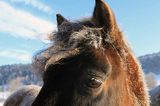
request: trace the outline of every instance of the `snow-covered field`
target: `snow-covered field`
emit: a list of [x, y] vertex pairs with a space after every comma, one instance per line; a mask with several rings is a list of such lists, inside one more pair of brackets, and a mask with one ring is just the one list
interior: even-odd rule
[[0, 92], [0, 98], [1, 102], [0, 100], [0, 106], [3, 106], [3, 103], [6, 98], [10, 95], [10, 92]]
[[0, 99], [6, 99], [10, 94], [10, 92], [0, 92]]
[[0, 102], [0, 106], [3, 106], [3, 102]]

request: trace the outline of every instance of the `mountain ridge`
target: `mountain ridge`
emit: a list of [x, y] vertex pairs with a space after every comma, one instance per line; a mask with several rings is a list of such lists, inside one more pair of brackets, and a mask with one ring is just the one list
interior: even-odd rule
[[143, 69], [145, 73], [147, 73], [151, 72], [155, 74], [160, 74], [160, 52], [155, 53], [149, 54], [142, 56], [141, 56], [138, 58], [141, 64], [142, 68]]

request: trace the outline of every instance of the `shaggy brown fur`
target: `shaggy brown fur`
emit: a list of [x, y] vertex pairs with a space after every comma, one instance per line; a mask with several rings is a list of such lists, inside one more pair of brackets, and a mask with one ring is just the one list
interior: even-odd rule
[[[37, 61], [40, 58], [35, 58], [35, 63], [42, 62], [41, 68], [46, 71], [44, 74], [44, 85], [39, 94], [37, 98], [33, 104], [33, 106], [44, 105], [48, 105], [59, 106], [63, 105], [68, 106], [105, 106], [149, 106], [149, 101], [148, 92], [147, 92], [145, 83], [143, 77], [143, 73], [140, 66], [130, 49], [123, 38], [123, 36], [118, 27], [116, 23], [114, 15], [112, 11], [107, 4], [105, 4], [103, 0], [96, 0], [96, 5], [93, 16], [92, 18], [84, 21], [76, 22], [70, 22], [66, 19], [60, 15], [57, 15], [58, 27], [58, 32], [54, 33], [51, 38], [54, 42], [54, 46], [40, 53], [41, 61]], [[87, 90], [88, 88], [80, 88], [82, 89], [86, 89], [86, 92], [91, 92], [92, 97], [84, 93], [85, 94], [80, 94], [77, 90], [78, 85], [75, 86], [74, 83], [80, 84], [81, 80], [80, 76], [85, 77], [86, 73], [82, 74], [89, 65], [88, 70], [94, 69], [99, 71], [93, 71], [94, 74], [99, 72], [99, 75], [103, 76], [100, 71], [105, 70], [104, 73], [106, 77], [102, 81], [102, 85], [98, 91], [92, 92]], [[62, 76], [65, 82], [57, 81], [61, 79], [58, 78], [56, 79], [52, 78], [57, 76], [61, 78]], [[62, 87], [67, 87], [71, 89], [62, 90]], [[76, 72], [73, 72], [70, 70], [76, 71], [80, 74], [78, 76]], [[47, 93], [53, 93], [50, 95], [46, 96]], [[91, 64], [98, 64], [93, 67]], [[77, 78], [71, 76], [73, 74]], [[94, 84], [98, 83], [95, 80]], [[63, 97], [60, 96], [62, 92]], [[75, 80], [79, 77], [78, 81]], [[90, 89], [94, 91], [94, 88]], [[69, 94], [65, 92], [70, 92]], [[64, 70], [65, 72], [61, 71]]]
[[70, 22], [59, 14], [57, 15], [58, 27], [58, 32], [52, 33], [50, 37], [53, 42], [53, 46], [46, 49], [37, 54], [34, 58], [34, 64], [37, 69], [42, 70], [43, 74], [43, 78], [44, 84], [37, 97], [31, 106], [149, 106], [149, 99], [148, 94], [143, 76], [142, 70], [127, 44], [123, 38], [123, 35], [118, 27], [113, 13], [109, 6], [102, 0], [96, 0], [96, 4], [92, 18], [81, 21], [75, 22]]

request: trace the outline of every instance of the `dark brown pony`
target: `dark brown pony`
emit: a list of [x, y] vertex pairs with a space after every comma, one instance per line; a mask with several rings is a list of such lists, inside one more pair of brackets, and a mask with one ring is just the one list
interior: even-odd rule
[[96, 0], [96, 4], [92, 18], [74, 22], [70, 22], [59, 14], [57, 16], [58, 31], [50, 35], [54, 43], [52, 46], [38, 54], [35, 57], [34, 63], [37, 68], [44, 70], [43, 77], [44, 84], [35, 100], [31, 106], [149, 106], [149, 99], [148, 94], [143, 76], [142, 70], [138, 62], [132, 53], [126, 42], [123, 37], [122, 33], [118, 27], [113, 13], [109, 6], [102, 0]]
[[59, 31], [51, 35], [51, 39], [54, 40], [54, 45], [45, 51], [40, 54], [44, 54], [45, 62], [39, 66], [45, 67], [44, 78], [43, 76], [44, 84], [39, 94], [32, 105], [33, 106], [149, 106], [149, 99], [144, 79], [142, 70], [133, 54], [123, 38], [122, 33], [118, 27], [113, 13], [109, 6], [102, 0], [96, 0], [96, 5], [94, 10], [93, 17], [89, 19], [85, 19], [77, 22], [70, 22], [66, 19], [60, 15], [57, 15], [58, 30]]

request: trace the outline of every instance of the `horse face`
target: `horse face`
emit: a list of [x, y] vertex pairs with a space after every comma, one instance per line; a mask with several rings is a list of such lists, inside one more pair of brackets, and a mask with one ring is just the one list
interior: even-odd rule
[[106, 81], [110, 74], [111, 68], [106, 56], [105, 58], [103, 54], [96, 54], [92, 52], [94, 51], [88, 50], [77, 55], [62, 59], [57, 64], [53, 64], [49, 65], [45, 73], [44, 78], [44, 88], [51, 88], [52, 90], [50, 94], [47, 95], [52, 95], [52, 99], [57, 101], [54, 101], [54, 104], [60, 106], [66, 105], [71, 106], [79, 105], [84, 106], [88, 104], [94, 106], [93, 104], [101, 105], [98, 103], [104, 103], [101, 101], [104, 96], [105, 91], [104, 90]]
[[[110, 35], [112, 31], [113, 31], [117, 28], [112, 11], [102, 0], [96, 0], [96, 5], [93, 16], [91, 19], [78, 22], [70, 22], [59, 14], [57, 16], [58, 31], [55, 35], [53, 39], [55, 39], [55, 47], [57, 44], [60, 48], [56, 53], [52, 55], [51, 59], [49, 59], [45, 68], [44, 77], [44, 84], [39, 95], [33, 104], [33, 106], [37, 106], [34, 104], [40, 105], [40, 102], [44, 105], [51, 106], [49, 105], [56, 106], [102, 106], [106, 103], [107, 83], [109, 79], [113, 72], [111, 62], [113, 62], [111, 58], [112, 52], [112, 46], [110, 47], [111, 42], [110, 42], [109, 38], [113, 38]], [[38, 101], [42, 99], [42, 97], [46, 99], [42, 101]]]

